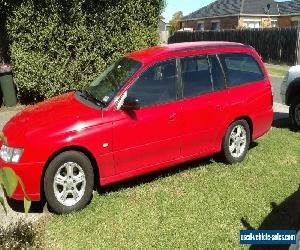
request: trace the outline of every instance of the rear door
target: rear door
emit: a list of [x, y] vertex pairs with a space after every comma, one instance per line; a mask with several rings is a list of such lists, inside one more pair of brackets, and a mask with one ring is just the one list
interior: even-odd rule
[[206, 55], [202, 56], [198, 56], [181, 58], [181, 66], [182, 96], [183, 126], [182, 149], [182, 156], [187, 157], [207, 154], [216, 150], [220, 145], [220, 138], [219, 134], [221, 125], [225, 120], [226, 113], [227, 93], [228, 93], [225, 87], [225, 78], [221, 67], [217, 57], [214, 55]]
[[265, 131], [266, 127], [270, 127], [270, 124], [266, 124], [266, 113], [270, 113], [272, 109], [272, 99], [270, 82], [263, 72], [257, 60], [253, 55], [246, 53], [226, 53], [218, 55], [221, 61], [227, 77], [227, 83], [229, 88], [230, 110], [230, 115], [232, 119], [236, 119], [236, 117], [246, 116], [250, 116], [253, 124], [253, 137], [256, 138], [256, 131]]

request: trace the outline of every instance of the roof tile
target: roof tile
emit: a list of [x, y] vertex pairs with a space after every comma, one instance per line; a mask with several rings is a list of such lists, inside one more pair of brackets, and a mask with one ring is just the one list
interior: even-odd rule
[[300, 13], [300, 0], [294, 0], [282, 2], [277, 2], [273, 0], [217, 0], [212, 3], [188, 15], [183, 18], [184, 20], [204, 18], [208, 18], [232, 15], [247, 14], [262, 14], [260, 15], [268, 14], [268, 10], [267, 8], [268, 4], [270, 5], [269, 14], [273, 15], [286, 14], [296, 13]]

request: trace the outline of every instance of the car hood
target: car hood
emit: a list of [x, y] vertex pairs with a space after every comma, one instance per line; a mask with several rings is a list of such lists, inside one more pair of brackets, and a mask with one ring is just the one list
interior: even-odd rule
[[59, 134], [67, 133], [75, 130], [82, 129], [100, 124], [103, 116], [101, 109], [95, 109], [84, 104], [76, 98], [75, 93], [69, 93], [48, 100], [26, 108], [11, 119], [6, 125], [3, 130], [5, 136], [7, 137], [9, 145], [14, 145], [22, 143], [25, 137], [30, 137], [30, 135], [39, 133], [43, 136], [53, 136]]

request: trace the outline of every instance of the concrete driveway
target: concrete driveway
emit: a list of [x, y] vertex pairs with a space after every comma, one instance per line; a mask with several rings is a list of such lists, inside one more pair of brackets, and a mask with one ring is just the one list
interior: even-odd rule
[[0, 130], [2, 130], [2, 129], [6, 123], [7, 122], [8, 122], [10, 118], [11, 120], [11, 116], [12, 117], [19, 111], [3, 111], [1, 112], [0, 110]]
[[279, 103], [281, 103], [280, 91], [282, 80], [283, 82], [283, 77], [281, 77], [271, 76], [272, 88], [273, 93], [274, 97], [274, 102]]

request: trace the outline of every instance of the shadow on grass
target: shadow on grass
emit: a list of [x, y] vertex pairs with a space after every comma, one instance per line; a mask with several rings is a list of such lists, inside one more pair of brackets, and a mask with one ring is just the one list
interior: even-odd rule
[[289, 119], [289, 115], [287, 113], [283, 113], [275, 112], [274, 114], [274, 118], [275, 118], [272, 124], [273, 127], [278, 128], [290, 128]]
[[[136, 177], [107, 186], [103, 187], [99, 187], [97, 190], [100, 195], [106, 194], [111, 192], [115, 192], [119, 191], [123, 189], [132, 188], [143, 184], [150, 183], [158, 179], [170, 176], [196, 168], [206, 167], [215, 162], [222, 163], [226, 164], [224, 160], [222, 155], [220, 153], [215, 155], [208, 157], [198, 159], [169, 167], [150, 173]], [[251, 142], [249, 149], [250, 151], [257, 146], [258, 146], [258, 142]]]
[[[9, 206], [13, 211], [21, 213], [25, 213], [24, 209], [24, 205], [23, 201], [19, 201], [7, 198], [7, 202]], [[30, 209], [28, 213], [43, 213], [46, 203], [43, 199], [43, 201], [36, 202], [32, 202], [31, 205]]]
[[160, 170], [147, 174], [136, 177], [113, 184], [103, 187], [99, 187], [97, 191], [101, 195], [106, 194], [112, 192], [117, 192], [123, 189], [131, 188], [144, 184], [150, 183], [158, 179], [177, 174], [181, 172], [187, 171], [191, 169], [200, 167], [204, 167], [213, 163], [213, 159], [209, 157], [205, 157], [207, 158], [198, 159], [193, 161], [178, 165], [173, 166]]
[[[300, 230], [300, 186], [299, 189], [285, 200], [285, 201], [280, 204], [279, 205], [273, 202], [269, 203], [272, 209], [272, 212], [265, 218], [259, 227], [258, 230]], [[252, 245], [249, 250], [270, 249], [289, 249], [289, 245]], [[255, 230], [245, 218], [241, 218], [241, 222], [246, 229], [251, 230]]]

